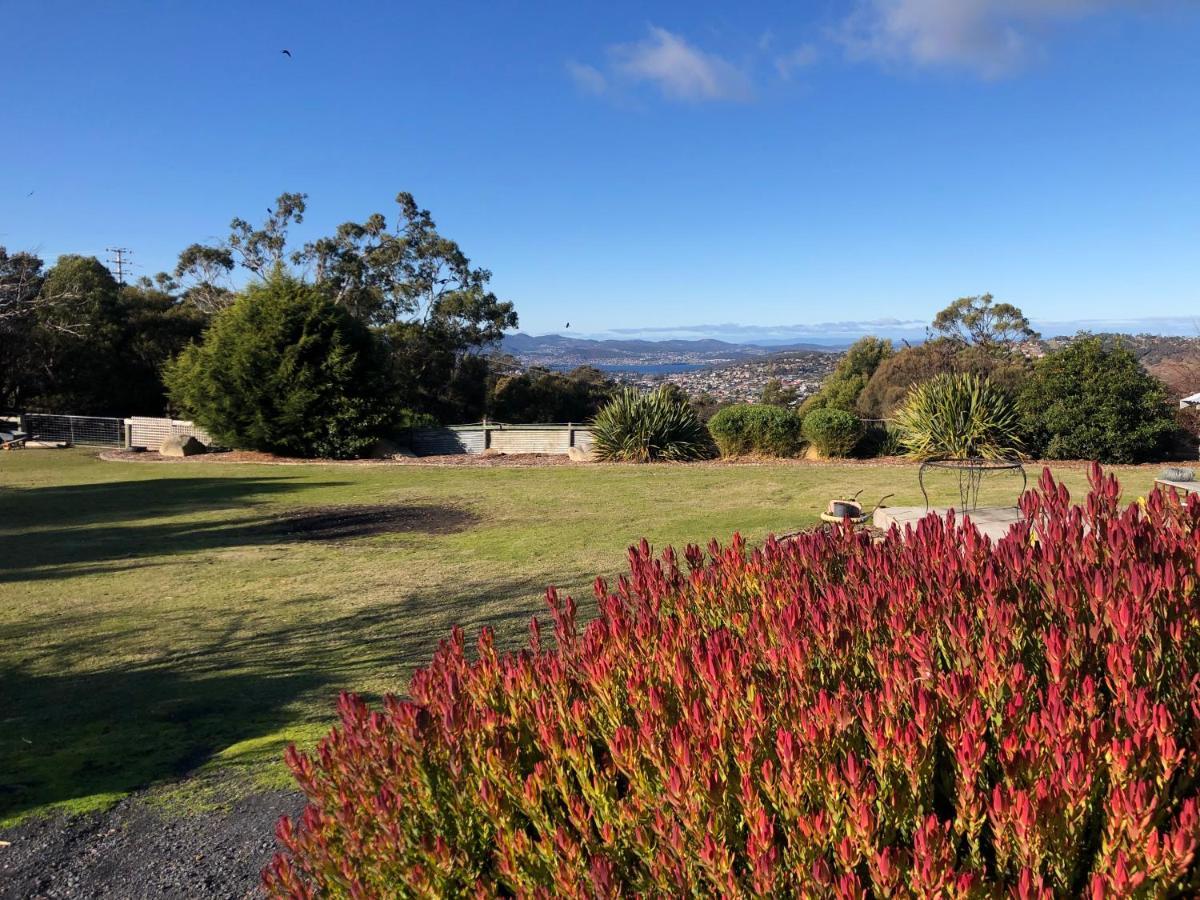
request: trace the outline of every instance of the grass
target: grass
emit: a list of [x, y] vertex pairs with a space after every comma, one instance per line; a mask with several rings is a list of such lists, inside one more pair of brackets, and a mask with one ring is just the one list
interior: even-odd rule
[[[504, 644], [518, 644], [551, 582], [575, 594], [587, 612], [593, 576], [619, 574], [627, 546], [644, 536], [657, 546], [728, 538], [737, 529], [751, 539], [812, 524], [828, 498], [863, 488], [867, 502], [894, 490], [892, 505], [920, 503], [915, 468], [904, 466], [629, 466], [518, 468], [360, 467], [105, 463], [83, 450], [6, 452], [0, 459], [0, 826], [55, 807], [78, 811], [103, 807], [138, 787], [153, 786], [166, 800], [204, 795], [203, 780], [179, 781], [197, 773], [237, 784], [286, 783], [280, 756], [288, 741], [312, 742], [329, 728], [337, 691], [350, 688], [373, 697], [405, 690], [409, 678], [456, 622], [472, 632], [491, 624]], [[412, 511], [408, 531], [330, 541], [279, 530], [277, 522], [299, 509], [387, 503]], [[1120, 472], [1130, 496], [1148, 491], [1155, 470], [1131, 469]], [[980, 502], [1013, 502], [1013, 485], [994, 478]], [[1083, 489], [1086, 472], [1077, 467], [1062, 473], [1074, 492]], [[958, 495], [955, 483], [946, 479], [934, 502]]]

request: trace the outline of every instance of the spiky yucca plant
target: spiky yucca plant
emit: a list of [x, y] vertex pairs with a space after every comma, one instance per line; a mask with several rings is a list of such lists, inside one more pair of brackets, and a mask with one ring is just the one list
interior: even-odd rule
[[597, 458], [604, 460], [635, 462], [666, 460], [676, 461], [703, 458], [710, 455], [711, 442], [706, 429], [687, 400], [664, 388], [645, 394], [633, 388], [627, 388], [618, 393], [597, 415], [592, 423], [593, 451]]
[[910, 456], [919, 459], [1002, 459], [1019, 455], [1021, 448], [1016, 411], [1008, 397], [987, 379], [968, 373], [939, 375], [911, 389], [905, 402], [894, 421], [900, 432], [900, 442]]

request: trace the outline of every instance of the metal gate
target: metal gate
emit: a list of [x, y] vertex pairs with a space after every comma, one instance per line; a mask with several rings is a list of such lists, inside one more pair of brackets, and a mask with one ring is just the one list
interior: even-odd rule
[[119, 418], [114, 418], [45, 414], [26, 414], [21, 417], [21, 428], [33, 441], [64, 442], [76, 445], [87, 445], [120, 447], [125, 445], [124, 422]]

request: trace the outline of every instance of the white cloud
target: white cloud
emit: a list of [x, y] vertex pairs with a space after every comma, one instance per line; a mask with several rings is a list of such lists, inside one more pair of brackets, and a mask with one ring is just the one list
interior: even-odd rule
[[885, 62], [908, 62], [921, 66], [957, 65], [975, 71], [985, 77], [1000, 77], [1020, 67], [1037, 46], [1039, 35], [1052, 25], [1082, 18], [1121, 5], [1133, 5], [1131, 0], [860, 0], [859, 6], [844, 24], [840, 36], [851, 58], [873, 59]]
[[777, 57], [774, 62], [776, 70], [781, 78], [790, 79], [795, 70], [808, 67], [813, 65], [820, 59], [820, 52], [814, 44], [803, 44], [787, 54]]
[[651, 26], [649, 35], [644, 41], [610, 47], [613, 73], [629, 82], [644, 82], [654, 85], [666, 98], [691, 102], [721, 100], [741, 101], [750, 99], [752, 92], [750, 79], [742, 70], [717, 55], [705, 52], [688, 43], [684, 38], [660, 27]]
[[593, 66], [569, 60], [566, 66], [569, 74], [578, 87], [587, 92], [598, 95], [603, 94], [608, 88], [607, 79], [601, 71]]

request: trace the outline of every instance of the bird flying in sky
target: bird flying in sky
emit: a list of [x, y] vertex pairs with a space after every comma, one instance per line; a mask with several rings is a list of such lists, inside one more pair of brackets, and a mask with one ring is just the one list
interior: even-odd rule
[[292, 55], [291, 51], [287, 49], [284, 49], [280, 52], [290, 58], [292, 57]]

